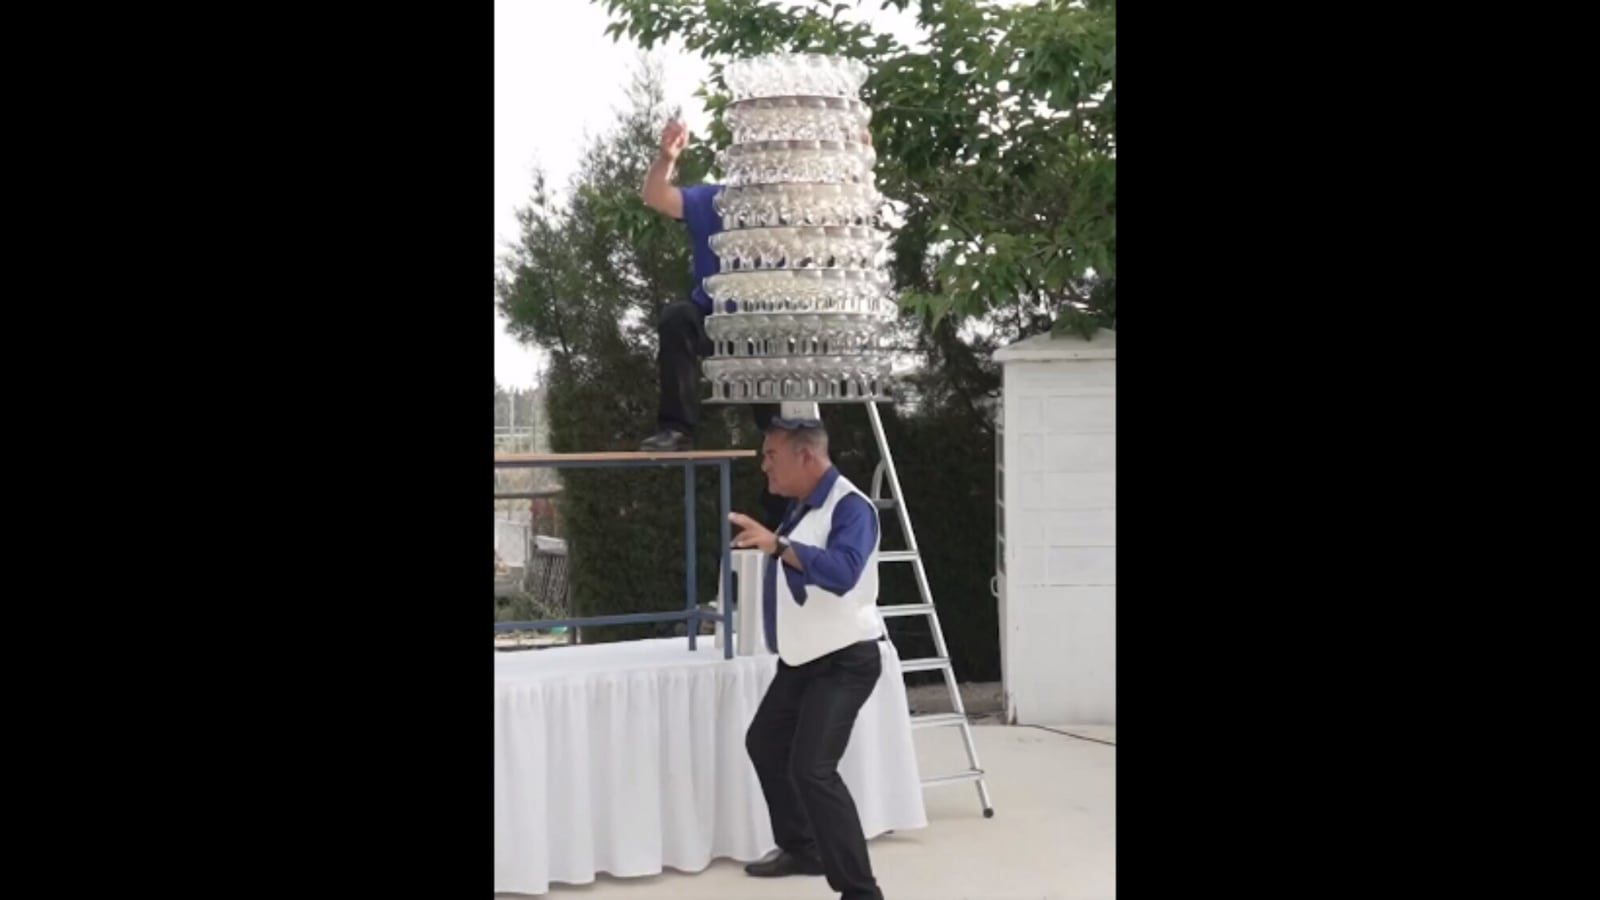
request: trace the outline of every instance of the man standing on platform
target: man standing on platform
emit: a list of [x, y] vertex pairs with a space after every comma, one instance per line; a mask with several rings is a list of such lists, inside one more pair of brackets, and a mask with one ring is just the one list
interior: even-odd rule
[[772, 494], [793, 499], [776, 534], [738, 512], [729, 517], [741, 530], [733, 546], [759, 549], [768, 555], [763, 592], [764, 630], [768, 648], [779, 655], [776, 674], [747, 732], [747, 748], [767, 802], [778, 855], [745, 868], [756, 877], [826, 874], [828, 884], [846, 900], [881, 900], [855, 804], [837, 770], [858, 713], [875, 688], [882, 669], [879, 643], [884, 631], [877, 611], [879, 522], [875, 505], [830, 463], [827, 434], [820, 420], [773, 418], [765, 434], [762, 468]]
[[[672, 183], [677, 159], [688, 143], [688, 128], [680, 121], [672, 121], [663, 132], [658, 156], [648, 171], [641, 193], [644, 204], [686, 225], [691, 244], [692, 288], [689, 298], [676, 300], [664, 307], [658, 322], [658, 361], [659, 401], [656, 432], [643, 441], [640, 449], [648, 453], [692, 450], [699, 419], [699, 357], [709, 356], [712, 348], [703, 323], [712, 310], [712, 302], [702, 286], [702, 279], [719, 271], [720, 262], [709, 246], [709, 237], [722, 231], [722, 220], [713, 203], [723, 185], [706, 184], [680, 188]], [[764, 490], [761, 499], [766, 524], [775, 528], [785, 506], [783, 499]], [[765, 431], [770, 420], [778, 414], [778, 404], [757, 404], [752, 406], [758, 430]]]

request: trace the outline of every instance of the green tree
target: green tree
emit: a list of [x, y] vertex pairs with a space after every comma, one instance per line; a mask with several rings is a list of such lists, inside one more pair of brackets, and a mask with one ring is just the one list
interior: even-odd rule
[[[729, 100], [721, 72], [726, 61], [769, 52], [823, 52], [860, 59], [870, 68], [861, 96], [873, 110], [878, 186], [905, 216], [894, 241], [897, 280], [905, 305], [926, 313], [935, 325], [946, 316], [985, 316], [1006, 340], [1051, 327], [1092, 335], [1097, 327], [1115, 325], [1115, 0], [1006, 4], [976, 0], [922, 0], [916, 20], [926, 33], [926, 46], [913, 48], [843, 13], [861, 4], [813, 2], [789, 5], [763, 0], [596, 0], [612, 15], [611, 36], [628, 36], [645, 50], [674, 37], [712, 62], [712, 84], [702, 93], [707, 109], [719, 113]], [[910, 0], [886, 0], [880, 6], [906, 10]], [[712, 141], [723, 145], [730, 137], [719, 124]]]

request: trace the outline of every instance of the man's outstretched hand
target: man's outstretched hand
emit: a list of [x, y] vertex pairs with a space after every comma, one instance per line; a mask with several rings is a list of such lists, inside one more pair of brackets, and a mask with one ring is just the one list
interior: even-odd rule
[[769, 555], [775, 551], [777, 546], [775, 534], [753, 519], [740, 513], [730, 513], [729, 522], [743, 530], [732, 540], [732, 546], [739, 549], [752, 548], [758, 549]]
[[662, 134], [661, 141], [661, 156], [670, 160], [676, 160], [687, 144], [689, 135], [687, 127], [682, 121], [674, 120], [667, 125]]

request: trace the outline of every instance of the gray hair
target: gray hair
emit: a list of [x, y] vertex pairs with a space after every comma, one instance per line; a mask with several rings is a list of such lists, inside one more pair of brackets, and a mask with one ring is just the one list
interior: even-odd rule
[[768, 433], [783, 433], [789, 436], [788, 441], [791, 446], [797, 449], [804, 448], [821, 458], [827, 458], [829, 447], [829, 438], [825, 427], [819, 422], [814, 425], [808, 424], [797, 428], [791, 423], [780, 424], [776, 421], [768, 429]]

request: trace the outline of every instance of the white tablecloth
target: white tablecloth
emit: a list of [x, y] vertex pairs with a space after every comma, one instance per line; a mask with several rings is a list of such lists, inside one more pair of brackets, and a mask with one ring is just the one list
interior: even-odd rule
[[[755, 861], [775, 849], [762, 793], [744, 746], [744, 734], [776, 669], [776, 656], [723, 658], [706, 635], [694, 654], [677, 638], [496, 654], [495, 759], [495, 891], [540, 895], [551, 882], [583, 884], [601, 872], [624, 877], [656, 874], [666, 869], [701, 871], [715, 858]], [[884, 674], [860, 714], [839, 769], [856, 802], [866, 836], [924, 827], [926, 820], [900, 665], [891, 642], [883, 641]]]

